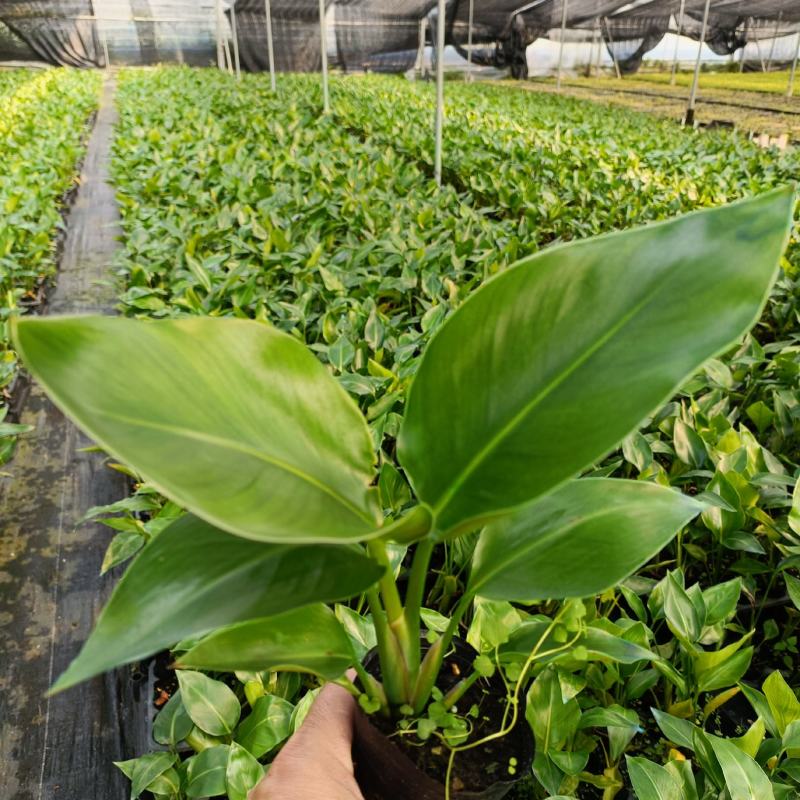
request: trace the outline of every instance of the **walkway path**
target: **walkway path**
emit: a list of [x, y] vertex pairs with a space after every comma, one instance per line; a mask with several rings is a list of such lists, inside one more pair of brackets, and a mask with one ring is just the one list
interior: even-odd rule
[[[22, 422], [36, 426], [34, 433], [21, 439], [15, 459], [7, 466], [13, 477], [0, 481], [0, 768], [0, 799], [7, 800], [123, 800], [129, 793], [128, 783], [111, 762], [148, 751], [143, 721], [149, 701], [147, 686], [135, 686], [128, 671], [107, 675], [49, 699], [43, 696], [48, 686], [66, 667], [86, 637], [114, 581], [98, 575], [111, 530], [99, 525], [75, 525], [89, 507], [108, 503], [126, 496], [125, 478], [105, 465], [101, 454], [79, 452], [91, 443], [53, 407], [36, 384], [25, 401]], [[91, 137], [74, 206], [70, 210], [57, 284], [50, 296], [48, 313], [112, 312], [114, 297], [109, 270], [119, 232], [119, 216], [109, 178], [110, 148], [115, 117], [113, 76], [106, 77], [101, 104]]]

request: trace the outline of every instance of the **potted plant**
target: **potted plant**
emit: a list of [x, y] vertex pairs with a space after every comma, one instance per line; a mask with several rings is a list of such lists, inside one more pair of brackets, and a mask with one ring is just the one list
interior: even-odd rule
[[[384, 729], [423, 733], [443, 752], [445, 781], [431, 790], [439, 795], [502, 797], [509, 774], [490, 773], [488, 786], [464, 780], [456, 754], [516, 730], [530, 669], [546, 655], [579, 644], [584, 625], [569, 603], [543, 631], [501, 698], [504, 711], [486, 727], [481, 699], [492, 695], [497, 661], [453, 645], [477, 598], [517, 602], [589, 596], [613, 586], [646, 562], [704, 507], [700, 501], [652, 482], [577, 477], [612, 449], [707, 359], [725, 350], [757, 320], [778, 270], [796, 202], [788, 187], [753, 199], [659, 224], [548, 249], [515, 265], [480, 287], [444, 324], [420, 358], [395, 452], [416, 496], [400, 512], [385, 513], [379, 501], [372, 444], [363, 415], [322, 364], [298, 340], [263, 323], [232, 319], [192, 318], [147, 322], [97, 316], [13, 320], [13, 340], [25, 363], [59, 406], [109, 452], [132, 466], [188, 513], [154, 536], [126, 571], [79, 656], [52, 689], [59, 692], [114, 666], [139, 660], [188, 637], [196, 637], [177, 665], [191, 670], [294, 670], [345, 686]], [[423, 600], [434, 553], [477, 532], [467, 584], [441, 631], [424, 638]], [[359, 662], [347, 632], [327, 602], [363, 595], [370, 611], [378, 653], [371, 664]], [[400, 759], [399, 752], [361, 724], [358, 735], [373, 758]], [[391, 556], [406, 547], [407, 579], [401, 586]], [[476, 689], [473, 717], [458, 704]]]

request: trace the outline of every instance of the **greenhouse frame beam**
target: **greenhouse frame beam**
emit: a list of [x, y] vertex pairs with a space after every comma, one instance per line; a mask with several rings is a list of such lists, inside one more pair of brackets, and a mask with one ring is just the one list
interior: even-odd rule
[[237, 80], [241, 80], [241, 72], [239, 46], [238, 39], [237, 18], [235, 8], [235, 2], [232, 2], [230, 8], [232, 32], [233, 44], [234, 63]]
[[613, 49], [614, 42], [607, 22], [607, 18], [603, 16], [603, 26], [605, 30], [603, 39], [605, 44], [607, 38], [608, 48], [611, 55], [614, 66], [617, 79], [621, 80], [622, 76], [618, 61]]
[[110, 61], [108, 45], [106, 31], [103, 29], [101, 32], [101, 43], [104, 55], [104, 66], [106, 70], [110, 68]]
[[274, 48], [272, 25], [271, 6], [270, 0], [265, 0], [266, 30], [267, 41], [268, 63], [270, 75], [271, 91], [276, 92], [276, 76], [275, 71]]
[[790, 72], [788, 89], [787, 90], [787, 97], [791, 98], [794, 93], [794, 87], [798, 64], [800, 57], [800, 32], [797, 33], [797, 42], [795, 54]]
[[771, 44], [769, 54], [767, 61], [767, 70], [768, 72], [771, 68], [774, 57], [775, 48], [780, 29], [780, 25], [782, 20], [782, 10], [780, 10], [776, 22], [774, 35]]
[[747, 17], [745, 21], [744, 34], [744, 44], [742, 45], [740, 61], [739, 68], [739, 72], [743, 73], [744, 70], [747, 39], [749, 31], [750, 17]]
[[215, 26], [216, 36], [218, 69], [224, 70], [224, 54], [222, 42], [221, 8], [221, 0], [215, 0], [215, 4], [214, 8], [215, 14]]
[[685, 117], [684, 124], [694, 126], [695, 108], [698, 89], [703, 47], [707, 31], [710, 8], [710, 0], [706, 0], [705, 5], [700, 37], [699, 39], [697, 56], [694, 73], [686, 115]]
[[560, 36], [559, 54], [556, 89], [559, 93], [561, 90], [563, 67], [564, 43], [567, 23], [568, 7], [568, 0], [562, 0], [562, 10]]
[[419, 20], [418, 45], [418, 50], [415, 64], [415, 68], [418, 73], [418, 77], [424, 77], [426, 71], [425, 64], [425, 57], [427, 30], [427, 17], [423, 17]]
[[327, 39], [327, 29], [325, 0], [319, 0], [320, 33], [321, 43], [322, 78], [323, 100], [323, 112], [326, 114], [330, 113], [330, 103], [328, 79]]
[[445, 0], [438, 0], [438, 5], [436, 46], [436, 98], [435, 121], [435, 147], [434, 174], [436, 185], [441, 187], [442, 179], [442, 159], [444, 112], [444, 65], [443, 60], [445, 45]]
[[674, 86], [676, 82], [680, 41], [681, 34], [684, 22], [685, 6], [685, 0], [681, 0], [680, 4], [679, 15], [677, 21], [677, 29], [671, 76], [670, 85]]
[[467, 59], [468, 67], [465, 76], [465, 82], [470, 81], [472, 78], [471, 72], [472, 64], [472, 48], [473, 32], [474, 10], [474, 0], [469, 0], [468, 23]]

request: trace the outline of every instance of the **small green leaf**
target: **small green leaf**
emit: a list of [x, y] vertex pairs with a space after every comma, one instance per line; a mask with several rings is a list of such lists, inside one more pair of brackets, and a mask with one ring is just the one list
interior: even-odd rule
[[636, 793], [638, 800], [684, 800], [681, 795], [681, 784], [672, 774], [663, 767], [645, 758], [627, 756], [626, 761], [631, 782]]
[[725, 778], [725, 783], [732, 800], [775, 800], [771, 782], [758, 763], [732, 743], [724, 739], [708, 735], [708, 739]]
[[777, 736], [782, 737], [790, 724], [800, 718], [800, 702], [779, 671], [775, 670], [765, 680], [762, 688], [772, 714], [775, 724]]
[[194, 724], [183, 704], [180, 689], [169, 700], [165, 706], [161, 709], [155, 719], [153, 726], [153, 738], [159, 743], [173, 748], [189, 734]]
[[213, 736], [226, 736], [232, 734], [239, 720], [241, 706], [233, 691], [224, 683], [210, 678], [199, 672], [182, 670], [177, 672], [183, 704], [192, 721], [202, 730]]
[[140, 533], [133, 531], [124, 531], [114, 536], [105, 554], [101, 569], [101, 574], [105, 574], [109, 570], [134, 556], [146, 543], [145, 537]]
[[131, 800], [136, 800], [148, 787], [154, 781], [173, 766], [178, 758], [174, 753], [151, 753], [138, 758], [122, 762], [113, 762], [131, 781]]
[[663, 585], [663, 592], [664, 612], [668, 626], [675, 636], [691, 647], [700, 637], [701, 629], [701, 624], [695, 607], [687, 593], [677, 580], [674, 573], [669, 573]]
[[800, 611], [800, 580], [784, 572], [783, 575], [789, 597], [796, 608]]
[[295, 707], [285, 699], [271, 695], [266, 695], [257, 699], [250, 714], [241, 722], [235, 733], [235, 740], [255, 758], [260, 758], [269, 752], [286, 739], [291, 734], [291, 719]]
[[244, 748], [234, 742], [230, 747], [226, 772], [226, 785], [228, 800], [247, 800], [249, 792], [258, 784], [264, 774], [264, 769], [254, 757]]
[[669, 741], [678, 746], [690, 749], [694, 749], [693, 738], [693, 733], [696, 726], [692, 724], [689, 720], [679, 718], [654, 708], [651, 710], [656, 721], [663, 734]]
[[336, 680], [354, 663], [355, 656], [350, 639], [330, 608], [322, 604], [315, 604], [291, 611], [281, 615], [249, 621], [225, 628], [211, 634], [178, 659], [178, 666], [222, 671], [257, 670], [309, 672], [329, 680]]
[[226, 776], [230, 747], [226, 745], [219, 745], [204, 750], [187, 761], [187, 776], [186, 795], [190, 798], [206, 798], [226, 794]]

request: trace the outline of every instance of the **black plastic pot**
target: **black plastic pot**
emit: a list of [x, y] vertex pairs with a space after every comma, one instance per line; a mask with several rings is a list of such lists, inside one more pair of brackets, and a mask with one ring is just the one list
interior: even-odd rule
[[[445, 786], [419, 770], [409, 758], [385, 736], [372, 725], [367, 716], [360, 712], [356, 720], [353, 753], [357, 780], [365, 800], [445, 800]], [[452, 800], [501, 800], [517, 781], [500, 781], [480, 792], [460, 791], [451, 793]]]
[[[445, 786], [426, 774], [398, 747], [374, 725], [367, 716], [359, 711], [356, 718], [353, 752], [356, 777], [365, 800], [445, 800]], [[451, 800], [501, 800], [517, 782], [529, 774], [533, 758], [534, 745], [533, 738], [524, 716], [524, 707], [522, 705], [514, 733], [523, 742], [517, 753], [517, 779], [497, 781], [481, 791], [451, 791]], [[476, 655], [475, 651], [463, 641], [453, 640], [455, 651], [448, 659], [457, 663], [463, 674], [467, 674]], [[502, 697], [506, 694], [504, 684], [497, 677], [491, 681], [490, 691]], [[377, 659], [369, 653], [364, 663], [369, 672], [375, 671]], [[460, 757], [472, 759], [478, 757], [478, 749], [464, 752]]]

